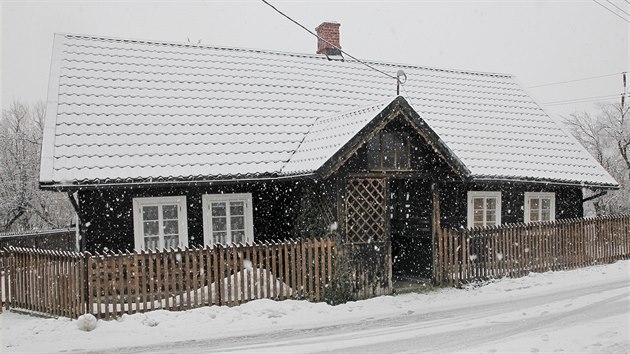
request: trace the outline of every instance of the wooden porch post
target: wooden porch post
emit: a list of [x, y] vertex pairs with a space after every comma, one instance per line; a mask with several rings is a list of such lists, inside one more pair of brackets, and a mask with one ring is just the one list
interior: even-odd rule
[[439, 187], [437, 183], [433, 182], [431, 185], [432, 197], [432, 254], [433, 282], [438, 285], [442, 285], [441, 272], [441, 264], [439, 254], [442, 251], [440, 245], [441, 226], [440, 219], [440, 200]]
[[390, 178], [385, 178], [385, 196], [384, 200], [385, 212], [385, 221], [386, 225], [385, 229], [386, 231], [385, 240], [386, 248], [385, 265], [387, 272], [387, 294], [393, 294], [393, 260], [392, 253], [391, 230], [391, 226], [390, 219], [388, 215], [391, 213], [390, 186]]

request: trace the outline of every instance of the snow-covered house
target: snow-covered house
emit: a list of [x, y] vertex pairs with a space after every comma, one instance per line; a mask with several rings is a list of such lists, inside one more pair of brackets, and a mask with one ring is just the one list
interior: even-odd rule
[[[81, 220], [82, 247], [87, 250], [118, 249], [142, 249], [258, 241], [300, 236], [323, 236], [332, 224], [349, 242], [391, 242], [395, 271], [417, 272], [428, 268], [431, 252], [431, 236], [439, 217], [443, 227], [465, 227], [582, 217], [583, 187], [599, 190], [618, 187], [614, 179], [524, 91], [512, 75], [455, 70], [367, 61], [372, 68], [344, 56], [320, 41], [317, 55], [65, 34], [57, 34], [54, 40], [40, 178], [41, 188], [68, 192]], [[317, 30], [338, 44], [338, 24], [324, 23]], [[396, 81], [373, 68], [392, 75], [403, 69], [407, 79], [398, 97]]]

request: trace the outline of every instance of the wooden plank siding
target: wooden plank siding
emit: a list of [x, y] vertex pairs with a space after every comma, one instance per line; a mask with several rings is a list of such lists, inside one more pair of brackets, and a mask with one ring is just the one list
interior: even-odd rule
[[512, 277], [521, 277], [533, 272], [541, 272], [573, 269], [592, 265], [609, 263], [623, 259], [630, 259], [630, 214], [580, 219], [566, 219], [550, 222], [527, 224], [509, 224], [493, 227], [452, 230], [445, 229], [438, 233], [437, 242], [434, 246], [437, 251], [437, 266], [434, 270], [434, 279], [439, 285], [457, 286], [463, 283], [491, 278]]
[[81, 211], [85, 223], [89, 223], [89, 228], [81, 229], [86, 241], [87, 251], [94, 252], [106, 249], [113, 250], [133, 250], [135, 246], [133, 234], [134, 226], [132, 208], [134, 198], [147, 197], [175, 196], [180, 195], [187, 196], [187, 226], [189, 238], [188, 243], [189, 247], [203, 247], [203, 237], [196, 237], [192, 235], [203, 235], [202, 195], [209, 194], [250, 193], [256, 210], [253, 214], [253, 232], [256, 237], [255, 242], [260, 242], [283, 239], [294, 237], [294, 223], [300, 209], [300, 202], [303, 187], [315, 183], [310, 181], [256, 182], [215, 186], [196, 186], [165, 188], [127, 189], [85, 190], [79, 192]]

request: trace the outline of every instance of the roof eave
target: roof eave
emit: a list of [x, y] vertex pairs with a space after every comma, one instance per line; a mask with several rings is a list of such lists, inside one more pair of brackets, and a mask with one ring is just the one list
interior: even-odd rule
[[615, 190], [621, 187], [617, 184], [601, 183], [582, 181], [559, 180], [538, 178], [518, 177], [480, 176], [476, 176], [472, 175], [470, 179], [471, 182], [498, 182], [502, 183], [507, 182], [528, 183], [533, 184], [549, 184], [567, 186], [596, 189], [606, 189]]
[[250, 183], [270, 181], [300, 179], [313, 178], [315, 173], [303, 173], [301, 174], [285, 175], [269, 174], [254, 176], [250, 175], [246, 176], [220, 177], [215, 178], [207, 177], [195, 179], [194, 178], [168, 179], [153, 178], [135, 179], [113, 180], [91, 180], [79, 181], [57, 182], [40, 182], [40, 188], [43, 189], [64, 192], [81, 190], [102, 189], [129, 188], [144, 188], [185, 187], [203, 185], [222, 185], [238, 183]]

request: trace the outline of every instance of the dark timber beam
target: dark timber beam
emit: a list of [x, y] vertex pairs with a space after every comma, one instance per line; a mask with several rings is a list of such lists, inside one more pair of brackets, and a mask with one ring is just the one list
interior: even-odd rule
[[75, 196], [74, 192], [67, 191], [67, 194], [75, 212], [77, 216], [78, 222], [78, 227], [80, 239], [80, 250], [81, 252], [86, 250], [86, 241], [84, 233], [82, 228], [85, 222], [84, 218], [81, 211], [76, 197]]
[[440, 273], [438, 267], [440, 267], [438, 256], [441, 251], [439, 244], [439, 236], [441, 232], [440, 200], [439, 185], [434, 182], [431, 184], [432, 200], [432, 252], [433, 282], [441, 285]]

